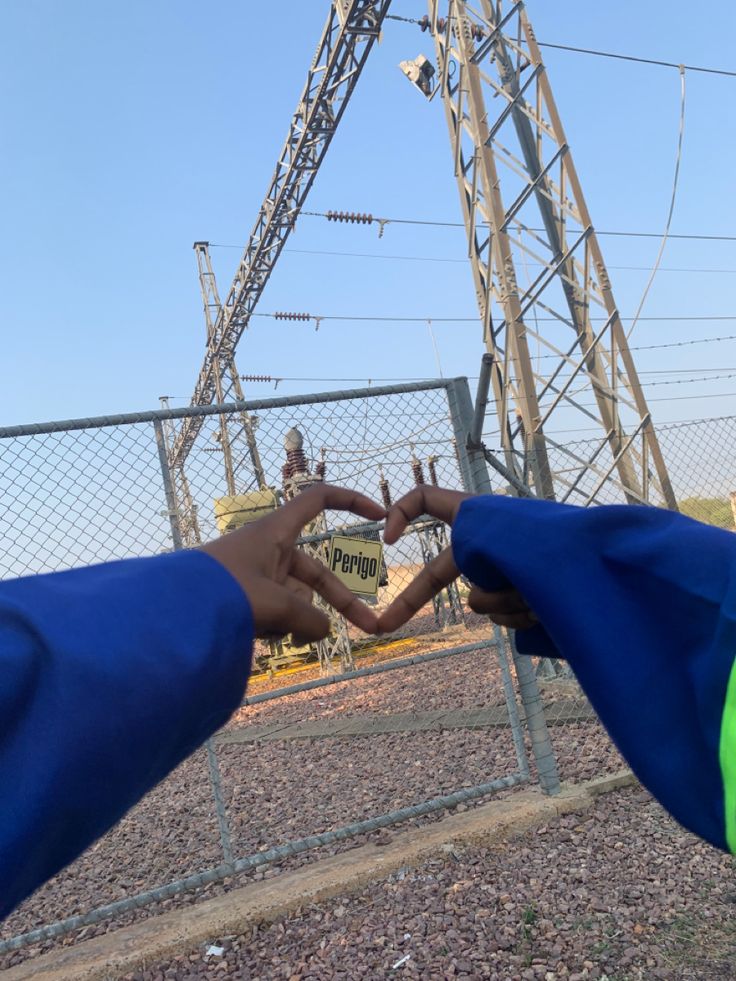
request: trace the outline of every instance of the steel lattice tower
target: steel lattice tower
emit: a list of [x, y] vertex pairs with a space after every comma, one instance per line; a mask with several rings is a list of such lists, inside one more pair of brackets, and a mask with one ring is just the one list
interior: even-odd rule
[[[332, 0], [329, 13], [269, 187], [224, 303], [216, 304], [217, 312], [209, 323], [206, 352], [191, 402], [193, 406], [213, 404], [218, 397], [217, 385], [219, 377], [223, 399], [237, 399], [237, 392], [224, 384], [224, 379], [234, 376], [231, 370], [237, 345], [294, 225], [357, 83], [368, 56], [380, 33], [391, 0]], [[194, 417], [183, 420], [170, 451], [169, 462], [174, 474], [182, 469], [202, 426], [202, 419]], [[204, 307], [214, 314], [214, 306], [206, 299]]]
[[[514, 491], [585, 504], [605, 498], [677, 506], [556, 104], [524, 3], [507, 0], [428, 0], [429, 12], [422, 25], [434, 38], [438, 88], [445, 111], [486, 352], [481, 375], [492, 387], [502, 460], [484, 450]], [[270, 186], [224, 304], [219, 302], [206, 246], [198, 242], [197, 253], [208, 331], [206, 354], [192, 400], [193, 406], [242, 398], [234, 360], [236, 347], [297, 218], [386, 17], [391, 0], [334, 0]], [[183, 468], [202, 424], [201, 418], [184, 419], [168, 450], [184, 540], [191, 544], [198, 532]], [[244, 413], [237, 434], [221, 432], [228, 490], [236, 486], [237, 468], [232, 451], [233, 438], [246, 441], [249, 480], [264, 485], [252, 430]], [[596, 436], [573, 447], [555, 438], [558, 429], [595, 431]]]
[[[444, 104], [486, 351], [492, 356], [490, 375], [505, 466], [517, 486], [531, 483], [536, 495], [589, 504], [614, 481], [627, 501], [677, 506], [612, 291], [611, 284], [540, 53], [524, 4], [480, 0], [472, 6], [462, 0], [430, 0], [428, 26], [434, 38], [441, 96]], [[560, 443], [549, 434], [564, 421], [564, 428], [599, 428], [599, 435], [583, 454]]]

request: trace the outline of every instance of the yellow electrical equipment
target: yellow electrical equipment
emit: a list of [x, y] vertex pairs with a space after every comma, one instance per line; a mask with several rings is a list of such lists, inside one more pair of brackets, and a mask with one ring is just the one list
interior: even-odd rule
[[214, 500], [214, 511], [217, 528], [220, 534], [227, 533], [264, 516], [277, 508], [278, 500], [276, 492], [271, 488], [247, 493], [222, 497]]

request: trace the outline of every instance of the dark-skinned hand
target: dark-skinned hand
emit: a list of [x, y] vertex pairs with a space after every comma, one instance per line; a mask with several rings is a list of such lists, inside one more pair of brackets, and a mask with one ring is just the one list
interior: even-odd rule
[[[400, 593], [378, 619], [378, 631], [385, 633], [392, 632], [405, 623], [437, 594], [460, 575], [451, 548], [447, 547], [438, 556], [425, 566], [412, 583]], [[396, 502], [388, 512], [384, 534], [386, 545], [395, 543], [411, 521], [423, 515], [429, 515], [452, 525], [463, 502], [472, 495], [430, 486], [420, 486]], [[527, 629], [536, 623], [537, 619], [520, 593], [515, 589], [487, 592], [474, 585], [468, 596], [468, 604], [474, 612], [487, 615], [498, 625], [514, 629]]]
[[330, 628], [328, 616], [311, 604], [313, 591], [360, 629], [373, 634], [379, 628], [375, 613], [357, 598], [320, 562], [294, 546], [302, 530], [325, 509], [346, 511], [370, 520], [380, 520], [386, 515], [385, 509], [365, 496], [356, 492], [327, 485], [316, 485], [265, 517], [201, 547], [229, 571], [245, 591], [252, 609], [255, 633], [259, 637], [278, 638], [292, 632], [297, 643], [313, 642], [326, 637]]

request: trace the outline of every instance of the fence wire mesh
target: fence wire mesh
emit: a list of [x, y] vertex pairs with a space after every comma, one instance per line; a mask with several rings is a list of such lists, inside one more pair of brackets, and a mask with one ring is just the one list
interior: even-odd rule
[[[26, 930], [118, 900], [129, 902], [130, 911], [114, 915], [116, 926], [143, 914], [131, 897], [168, 882], [198, 875], [222, 862], [223, 830], [209, 784], [213, 761], [220, 773], [220, 809], [235, 859], [267, 851], [271, 844], [327, 832], [462, 790], [469, 803], [477, 786], [510, 787], [517, 779], [579, 780], [622, 768], [621, 760], [569, 671], [534, 662], [554, 755], [546, 752], [538, 697], [520, 697], [519, 688], [535, 684], [501, 639], [505, 660], [489, 647], [488, 622], [469, 613], [461, 591], [427, 607], [397, 636], [383, 641], [380, 651], [351, 631], [350, 644], [363, 655], [355, 667], [362, 669], [396, 656], [412, 662], [410, 681], [404, 671], [354, 679], [333, 688], [318, 687], [241, 710], [213, 746], [194, 755], [93, 848], [22, 906], [0, 929], [0, 967], [47, 948], [52, 941], [36, 939], [25, 952], [3, 953], [3, 941]], [[52, 571], [132, 556], [160, 554], [174, 547], [171, 501], [167, 501], [154, 416], [172, 448], [171, 414], [148, 414], [134, 418], [0, 430], [0, 578]], [[248, 408], [266, 486], [283, 491], [286, 435], [295, 428], [302, 434], [305, 471], [381, 499], [383, 479], [394, 501], [421, 480], [460, 490], [471, 484], [456, 440], [468, 431], [468, 418], [458, 418], [448, 382], [320, 397], [253, 402]], [[683, 512], [731, 530], [736, 419], [727, 418], [658, 427], [658, 435]], [[222, 412], [206, 415], [185, 463], [188, 486], [202, 540], [219, 534], [214, 503], [228, 494], [222, 439]], [[447, 541], [443, 528], [427, 523], [385, 550], [386, 580], [376, 599], [384, 606]], [[259, 489], [237, 409], [230, 412], [236, 495]], [[569, 503], [621, 503], [621, 486], [593, 470], [570, 490]], [[570, 459], [591, 459], [600, 441], [578, 441], [551, 455], [562, 486]], [[218, 893], [230, 885], [206, 874], [191, 897], [170, 894], [167, 905]], [[79, 938], [110, 929], [102, 916], [76, 934]], [[324, 528], [344, 531], [345, 516], [328, 513]], [[257, 880], [277, 873], [255, 862], [247, 874]], [[265, 678], [248, 692], [256, 695], [285, 682]], [[319, 678], [317, 665], [298, 676], [298, 681]], [[435, 656], [460, 644], [461, 656]]]
[[[257, 445], [262, 474], [255, 473], [242, 436], [242, 413], [235, 411], [205, 416], [183, 467], [200, 540], [206, 541], [219, 535], [215, 503], [267, 487], [279, 495], [284, 491], [285, 437], [296, 429], [303, 439], [302, 460], [305, 480], [313, 477], [357, 489], [379, 500], [388, 493], [394, 501], [422, 480], [457, 489], [463, 488], [445, 387], [439, 387], [321, 401], [277, 400], [257, 404], [248, 414]], [[154, 426], [150, 420], [119, 425], [98, 425], [0, 438], [0, 493], [3, 503], [0, 528], [5, 545], [0, 560], [0, 578], [53, 571], [133, 556], [160, 554], [173, 548], [170, 507], [166, 499]], [[385, 569], [375, 602], [384, 607], [448, 541], [445, 528], [429, 521], [384, 550]], [[429, 636], [439, 633], [438, 642], [445, 643], [448, 627], [463, 631], [475, 622], [454, 587], [405, 627], [398, 636]], [[223, 419], [228, 423], [233, 461], [234, 487], [228, 487], [223, 458]], [[327, 514], [320, 530], [349, 532], [355, 521], [346, 521], [346, 515]], [[178, 524], [186, 526], [186, 503], [177, 494]], [[259, 646], [257, 654], [265, 659], [269, 651]], [[377, 528], [361, 535], [378, 538]], [[168, 432], [169, 450], [175, 434]]]
[[[429, 605], [399, 634], [371, 648], [350, 629], [358, 670], [387, 667], [390, 658], [404, 658], [408, 667], [308, 691], [242, 709], [211, 746], [196, 753], [85, 854], [27, 901], [0, 927], [0, 967], [52, 946], [53, 938], [70, 932], [78, 939], [107, 931], [111, 915], [116, 927], [151, 913], [141, 908], [141, 895], [161, 906], [190, 902], [279, 872], [254, 858], [276, 843], [294, 842], [287, 868], [304, 862], [302, 839], [334, 852], [349, 830], [375, 834], [399, 821], [430, 820], [448, 806], [467, 806], [528, 779], [529, 770], [513, 682], [513, 670], [500, 664], [485, 620], [469, 614], [461, 590]], [[166, 414], [142, 418], [0, 431], [3, 557], [0, 575], [4, 578], [168, 551], [174, 547], [174, 525], [186, 517], [167, 500], [155, 424], [171, 448], [175, 439]], [[273, 400], [248, 407], [263, 474], [260, 482], [248, 458], [234, 458], [235, 494], [247, 494], [263, 485], [283, 491], [284, 437], [296, 427], [302, 435], [305, 473], [356, 488], [380, 500], [385, 481], [393, 501], [423, 480], [462, 490], [463, 466], [455, 450], [459, 423], [444, 381], [433, 387], [361, 392], [319, 401]], [[187, 484], [202, 540], [219, 534], [214, 503], [227, 495], [220, 412], [205, 417], [186, 461]], [[448, 540], [445, 529], [430, 522], [415, 527], [384, 553], [386, 575], [376, 602], [385, 606]], [[354, 522], [328, 512], [323, 528], [349, 532]], [[241, 871], [234, 879], [221, 873], [228, 848]], [[248, 690], [254, 695], [285, 683], [265, 676]], [[228, 412], [233, 449], [242, 419], [239, 410]], [[315, 664], [287, 682], [324, 678]], [[76, 918], [58, 930], [47, 926], [71, 916]], [[114, 904], [104, 915], [93, 910]]]
[[[736, 417], [715, 418], [659, 425], [656, 431], [679, 508], [684, 513], [701, 521], [733, 529], [734, 519], [730, 503], [730, 493], [736, 490]], [[559, 498], [576, 505], [626, 503], [625, 493], [620, 482], [614, 479], [603, 480], [608, 469], [598, 462], [596, 455], [601, 445], [601, 439], [587, 439], [569, 442], [550, 449], [555, 474], [559, 479], [562, 490]], [[576, 482], [570, 475], [577, 475], [579, 460], [592, 461], [583, 478]], [[659, 507], [663, 502], [650, 490], [648, 502]]]
[[658, 430], [662, 447], [668, 464], [679, 507], [682, 512], [700, 521], [731, 530], [736, 528], [730, 495], [736, 490], [736, 417], [722, 417], [663, 426]]

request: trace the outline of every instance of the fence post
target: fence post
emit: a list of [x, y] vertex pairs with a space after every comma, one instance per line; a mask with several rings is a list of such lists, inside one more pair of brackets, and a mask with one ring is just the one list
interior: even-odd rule
[[[510, 641], [520, 694], [526, 717], [527, 725], [542, 790], [551, 796], [560, 792], [560, 783], [554, 754], [547, 726], [540, 692], [531, 659], [518, 653], [512, 632], [506, 631]], [[492, 489], [485, 459], [481, 448], [468, 445], [474, 417], [473, 405], [466, 378], [448, 379], [447, 395], [461, 472], [466, 488], [472, 493], [491, 493]]]
[[506, 704], [511, 726], [513, 742], [520, 773], [525, 778], [529, 778], [529, 767], [524, 738], [524, 734], [519, 713], [519, 709], [514, 688], [502, 630], [498, 625], [493, 624], [493, 630], [496, 646], [496, 653], [500, 667]]
[[179, 550], [183, 548], [183, 542], [182, 538], [175, 492], [171, 472], [168, 461], [167, 449], [161, 420], [157, 418], [153, 420], [157, 448], [162, 477], [171, 532], [171, 536], [174, 550]]
[[545, 713], [535, 671], [530, 657], [520, 655], [517, 649], [513, 632], [506, 630], [511, 645], [520, 693], [525, 712], [527, 725], [538, 772], [540, 785], [544, 793], [551, 795], [559, 794], [561, 787], [554, 752], [547, 727]]
[[467, 378], [454, 378], [447, 381], [447, 396], [461, 475], [466, 490], [471, 493], [491, 493], [492, 489], [484, 456], [481, 449], [469, 447], [469, 437], [473, 423], [474, 411]]
[[[171, 531], [171, 535], [174, 551], [183, 549], [183, 543], [173, 481], [168, 461], [167, 448], [161, 418], [154, 418], [153, 423]], [[224, 803], [220, 771], [213, 739], [206, 741], [206, 749], [209, 775], [224, 860], [226, 864], [232, 864], [233, 858], [230, 830]]]

